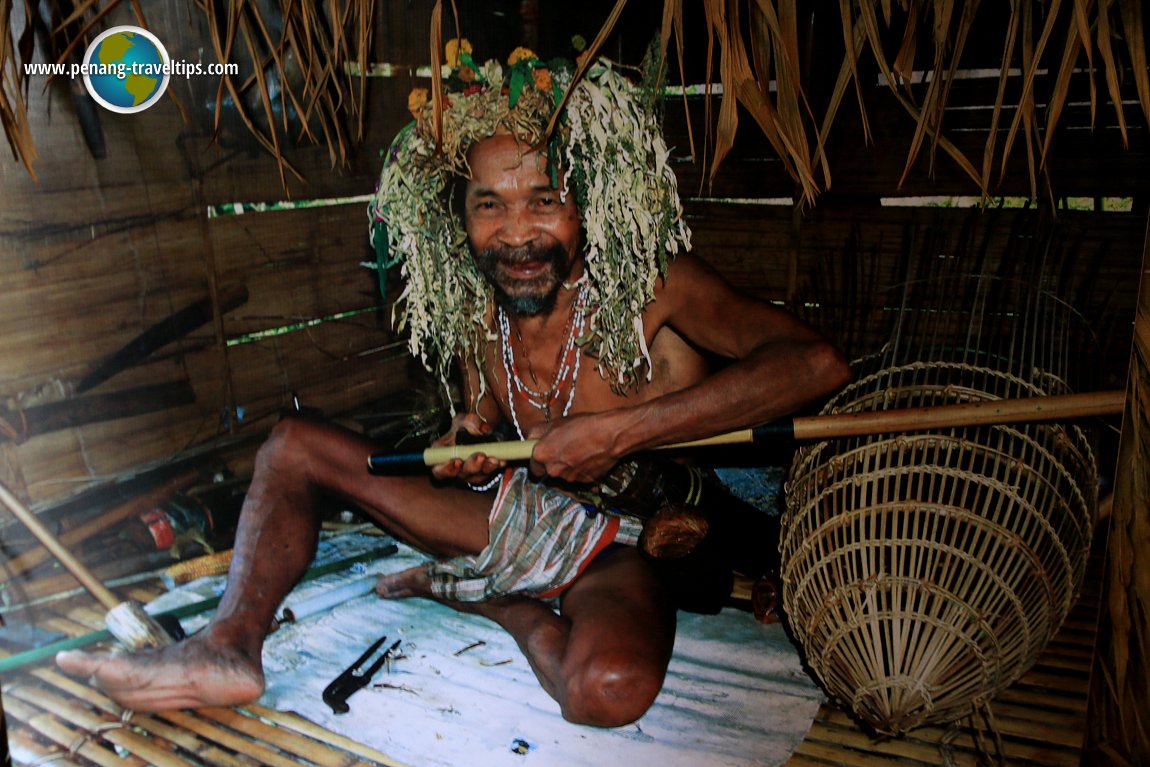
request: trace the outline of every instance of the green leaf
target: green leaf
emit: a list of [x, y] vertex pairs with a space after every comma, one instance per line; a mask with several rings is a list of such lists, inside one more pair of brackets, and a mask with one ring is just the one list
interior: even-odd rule
[[516, 105], [530, 74], [530, 70], [518, 64], [511, 69], [509, 85], [509, 104], [512, 108]]

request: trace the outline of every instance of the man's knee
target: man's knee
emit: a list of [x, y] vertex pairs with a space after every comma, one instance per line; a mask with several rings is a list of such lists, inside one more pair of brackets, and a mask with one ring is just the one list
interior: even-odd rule
[[327, 425], [299, 418], [285, 418], [278, 422], [272, 429], [268, 437], [258, 450], [257, 462], [267, 468], [282, 470], [302, 471], [306, 469], [318, 445], [322, 444]]
[[661, 688], [666, 674], [663, 667], [631, 653], [619, 652], [608, 652], [593, 656], [591, 660], [575, 671], [569, 681], [563, 708], [563, 716], [571, 722], [606, 727], [618, 727], [636, 721], [650, 708]]

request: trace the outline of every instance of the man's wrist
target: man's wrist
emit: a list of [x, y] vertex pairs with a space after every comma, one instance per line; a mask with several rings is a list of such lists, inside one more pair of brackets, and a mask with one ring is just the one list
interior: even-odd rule
[[502, 472], [499, 472], [486, 482], [481, 484], [466, 482], [467, 486], [472, 490], [476, 492], [486, 492], [491, 490], [499, 485], [502, 479]]

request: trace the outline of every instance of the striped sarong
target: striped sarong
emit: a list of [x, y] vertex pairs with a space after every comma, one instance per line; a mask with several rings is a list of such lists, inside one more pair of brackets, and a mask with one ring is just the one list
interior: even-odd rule
[[513, 594], [547, 598], [560, 594], [604, 548], [613, 542], [634, 545], [641, 529], [640, 521], [632, 517], [595, 512], [574, 498], [556, 489], [532, 480], [525, 467], [506, 471], [489, 516], [489, 544], [481, 552], [432, 562], [428, 567], [433, 595], [443, 599], [472, 602]]

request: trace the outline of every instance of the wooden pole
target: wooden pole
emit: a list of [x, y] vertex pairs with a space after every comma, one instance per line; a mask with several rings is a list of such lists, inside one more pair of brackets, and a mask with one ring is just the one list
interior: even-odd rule
[[1125, 414], [1114, 472], [1115, 481], [1112, 509], [1107, 525], [1106, 565], [1102, 583], [1101, 605], [1086, 712], [1086, 727], [1081, 764], [1102, 767], [1150, 764], [1150, 733], [1144, 713], [1150, 709], [1150, 588], [1150, 456], [1150, 268], [1150, 216], [1147, 216], [1139, 296], [1136, 309], [1127, 385], [1130, 392], [1130, 405]]
[[1096, 392], [1028, 398], [994, 400], [958, 404], [794, 418], [794, 438], [803, 441], [896, 432], [1040, 421], [1065, 420], [1119, 414], [1124, 408], [1125, 394], [1122, 390]]
[[195, 392], [186, 380], [146, 385], [109, 393], [94, 394], [13, 410], [0, 406], [0, 428], [0, 441], [22, 442], [33, 436], [84, 425], [140, 415], [194, 403], [196, 398]]
[[[1116, 414], [1122, 412], [1125, 394], [1121, 390], [989, 401], [864, 412], [798, 417], [754, 428], [730, 432], [703, 439], [660, 446], [659, 450], [684, 449], [700, 447], [768, 442], [784, 438], [807, 441], [894, 432], [915, 431], [982, 425], [1072, 419]], [[504, 461], [522, 461], [530, 458], [536, 439], [434, 447], [415, 453], [379, 453], [368, 457], [369, 471], [381, 473], [393, 468], [422, 464], [430, 466], [479, 453]]]

